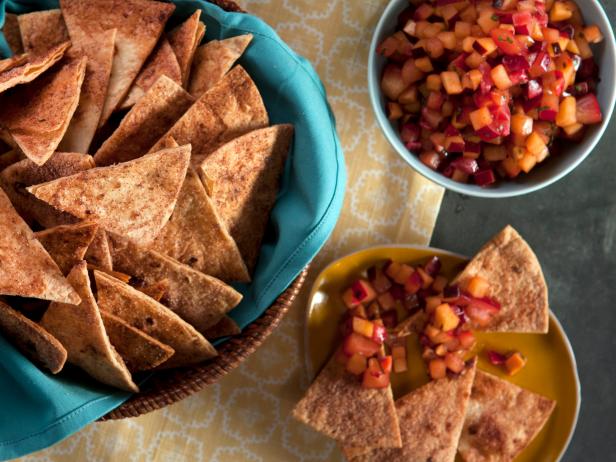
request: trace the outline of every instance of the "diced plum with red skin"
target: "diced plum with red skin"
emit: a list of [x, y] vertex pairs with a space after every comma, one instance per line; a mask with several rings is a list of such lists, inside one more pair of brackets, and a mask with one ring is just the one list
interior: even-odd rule
[[375, 324], [368, 320], [361, 317], [353, 317], [352, 320], [353, 330], [354, 332], [363, 336], [367, 338], [372, 338], [375, 328]]
[[431, 109], [427, 107], [423, 107], [422, 112], [421, 123], [426, 125], [429, 130], [433, 130], [437, 128], [443, 120], [444, 116], [439, 112]]
[[395, 53], [397, 52], [398, 46], [398, 40], [393, 36], [389, 36], [382, 42], [378, 46], [376, 50], [377, 53], [389, 58]]
[[402, 140], [405, 144], [409, 142], [417, 142], [420, 138], [421, 132], [421, 128], [417, 124], [413, 123], [407, 123], [402, 126], [400, 131], [400, 135]]
[[586, 125], [596, 124], [602, 122], [603, 118], [600, 106], [595, 95], [590, 93], [578, 99], [577, 98], [576, 113], [577, 122]]
[[473, 178], [475, 183], [479, 186], [484, 187], [488, 186], [496, 182], [496, 177], [493, 169], [487, 169], [485, 170], [481, 170], [476, 173]]
[[544, 89], [560, 97], [564, 91], [565, 87], [565, 81], [563, 73], [559, 70], [555, 70], [547, 73], [543, 76], [542, 81]]
[[555, 122], [558, 113], [559, 107], [559, 96], [552, 94], [544, 93], [541, 99], [539, 110], [539, 119], [543, 121], [551, 122]]
[[534, 79], [529, 81], [527, 87], [527, 99], [531, 100], [541, 96], [543, 92], [543, 88], [541, 84], [540, 84], [538, 80]]
[[482, 128], [476, 131], [477, 137], [478, 136], [484, 141], [489, 142], [494, 140], [500, 137], [500, 135], [498, 131], [491, 125], [483, 127]]
[[497, 28], [490, 31], [490, 35], [496, 44], [504, 54], [509, 55], [518, 55], [522, 54], [524, 50], [513, 33], [505, 29]]
[[531, 35], [531, 27], [533, 20], [532, 14], [528, 11], [521, 11], [512, 14], [512, 24], [515, 26], [516, 34], [523, 35]]
[[439, 155], [434, 151], [427, 151], [421, 153], [419, 157], [421, 162], [428, 167], [433, 170], [438, 170], [439, 166], [441, 163], [441, 159]]
[[356, 299], [361, 303], [368, 303], [372, 301], [376, 298], [376, 292], [369, 282], [363, 279], [358, 279], [350, 286], [353, 292]]
[[375, 321], [373, 331], [372, 340], [379, 345], [381, 345], [386, 341], [387, 337], [387, 331], [385, 326], [383, 325], [377, 324]]
[[451, 165], [455, 168], [469, 175], [474, 174], [479, 170], [478, 162], [474, 159], [465, 157], [461, 157], [452, 161]]
[[384, 70], [381, 82], [381, 88], [386, 97], [391, 100], [397, 100], [398, 96], [403, 92], [407, 85], [403, 82], [401, 68], [394, 64], [388, 64]]
[[390, 379], [389, 374], [384, 371], [381, 365], [379, 360], [376, 358], [370, 358], [368, 362], [368, 367], [365, 371], [363, 375], [362, 387], [370, 389], [376, 389], [387, 388], [390, 383]]
[[422, 148], [422, 143], [419, 141], [410, 141], [405, 144], [405, 146], [410, 152], [415, 153], [420, 152]]
[[354, 292], [353, 289], [349, 288], [344, 293], [343, 292], [342, 299], [344, 303], [347, 308], [352, 309], [356, 307], [361, 304], [361, 301], [356, 297]]
[[388, 356], [383, 356], [378, 358], [379, 362], [379, 364], [384, 373], [389, 375], [391, 373], [393, 365], [393, 359], [391, 355], [386, 355]]
[[568, 87], [566, 91], [573, 96], [580, 97], [585, 95], [589, 93], [590, 91], [590, 86], [588, 82], [578, 82], [580, 83], [575, 83], [575, 84]]
[[371, 357], [380, 351], [380, 345], [369, 339], [352, 331], [344, 340], [343, 345], [343, 350], [347, 356], [351, 356], [354, 354], [360, 354], [366, 357]]
[[[401, 70], [401, 74], [400, 74], [402, 81], [406, 88], [407, 86], [420, 81], [423, 79], [425, 74], [416, 66], [414, 58], [409, 58], [404, 64]], [[391, 98], [396, 100], [397, 98]]]
[[423, 281], [419, 273], [416, 270], [408, 279], [405, 284], [405, 291], [408, 293], [415, 294], [421, 289], [423, 285]]
[[486, 298], [482, 299], [471, 298], [471, 301], [469, 305], [465, 307], [465, 313], [472, 321], [480, 326], [484, 327], [490, 324], [494, 315], [495, 315], [500, 311], [500, 307], [493, 301]]
[[441, 269], [442, 265], [440, 259], [436, 256], [432, 256], [424, 265], [424, 271], [428, 274], [433, 277], [437, 276]]
[[522, 70], [526, 70], [530, 69], [530, 65], [527, 59], [523, 56], [518, 55], [512, 56], [507, 55], [502, 58], [502, 63], [505, 67], [509, 73], [518, 71]]
[[390, 309], [381, 314], [381, 318], [385, 327], [391, 329], [397, 326], [398, 322], [398, 315], [396, 310], [394, 309]]
[[540, 51], [537, 55], [529, 71], [530, 76], [533, 78], [539, 77], [548, 72], [551, 62], [551, 58], [549, 54], [545, 51]]
[[472, 332], [470, 331], [462, 331], [457, 334], [458, 339], [460, 342], [462, 348], [466, 350], [470, 350], [474, 345], [476, 340]]
[[463, 371], [465, 366], [465, 362], [458, 354], [452, 353], [447, 353], [444, 360], [446, 365], [449, 370], [455, 373], [459, 373]]
[[467, 72], [469, 69], [467, 65], [466, 64], [466, 60], [470, 54], [466, 53], [462, 53], [450, 63], [449, 68], [452, 69], [458, 69], [463, 72]]
[[410, 314], [414, 314], [420, 307], [420, 302], [419, 298], [417, 294], [405, 293], [402, 299], [403, 306], [405, 310], [407, 310]]
[[434, 8], [430, 5], [427, 3], [423, 3], [416, 9], [414, 15], [413, 14], [413, 19], [417, 21], [424, 21], [428, 19], [434, 12]]
[[583, 81], [597, 78], [599, 74], [599, 68], [593, 57], [591, 57], [583, 60], [577, 71], [576, 78], [577, 81]]
[[493, 350], [489, 350], [488, 352], [487, 350], [487, 356], [491, 364], [496, 365], [502, 365], [506, 363], [507, 357], [504, 355]]
[[368, 277], [370, 282], [375, 290], [380, 294], [382, 294], [390, 289], [392, 285], [392, 283], [388, 277], [384, 273], [382, 268], [378, 266], [374, 266], [368, 269]]
[[445, 100], [445, 96], [440, 92], [430, 92], [426, 101], [426, 106], [431, 109], [436, 111], [440, 110]]

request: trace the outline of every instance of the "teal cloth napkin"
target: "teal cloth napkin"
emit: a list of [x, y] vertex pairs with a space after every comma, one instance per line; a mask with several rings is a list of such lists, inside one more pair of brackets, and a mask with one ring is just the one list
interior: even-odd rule
[[[273, 123], [293, 123], [296, 129], [293, 147], [285, 170], [280, 193], [273, 211], [253, 282], [235, 286], [244, 294], [244, 301], [230, 314], [243, 327], [255, 320], [290, 284], [321, 248], [333, 230], [342, 206], [346, 177], [343, 154], [336, 132], [334, 117], [327, 103], [325, 91], [316, 73], [307, 61], [293, 52], [270, 27], [256, 17], [245, 14], [228, 13], [204, 1], [174, 1], [177, 7], [171, 22], [178, 23], [199, 7], [203, 10], [202, 20], [207, 24], [206, 40], [219, 39], [249, 33], [254, 35], [253, 41], [240, 62], [252, 76], [260, 90]], [[49, 446], [79, 430], [124, 402], [130, 395], [99, 385], [79, 371], [70, 368], [55, 377], [38, 370], [0, 336], [0, 460], [14, 458]], [[58, 0], [0, 0], [0, 25], [4, 25], [4, 12], [21, 13], [58, 7]], [[0, 33], [0, 55], [8, 56], [10, 52]]]

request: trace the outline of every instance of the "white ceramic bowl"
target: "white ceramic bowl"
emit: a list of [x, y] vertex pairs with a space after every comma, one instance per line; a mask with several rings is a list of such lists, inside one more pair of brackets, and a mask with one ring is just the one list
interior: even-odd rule
[[380, 88], [380, 82], [383, 69], [387, 60], [376, 53], [376, 48], [381, 41], [395, 31], [398, 14], [408, 6], [408, 0], [391, 0], [385, 9], [376, 27], [369, 50], [368, 81], [372, 106], [379, 124], [389, 142], [405, 161], [421, 174], [442, 186], [453, 191], [471, 196], [490, 198], [501, 198], [521, 195], [533, 192], [548, 186], [565, 176], [578, 166], [592, 151], [609, 125], [616, 100], [616, 88], [613, 83], [616, 72], [616, 43], [610, 22], [598, 0], [578, 0], [577, 3], [582, 11], [586, 24], [598, 24], [606, 39], [600, 44], [594, 46], [595, 58], [598, 64], [601, 81], [598, 86], [597, 95], [604, 117], [603, 122], [589, 128], [583, 141], [578, 144], [573, 144], [557, 156], [552, 157], [527, 175], [521, 175], [518, 179], [498, 182], [494, 185], [484, 188], [471, 184], [458, 183], [427, 167], [419, 159], [417, 155], [409, 152], [400, 139], [397, 126], [389, 121], [385, 112], [385, 101]]

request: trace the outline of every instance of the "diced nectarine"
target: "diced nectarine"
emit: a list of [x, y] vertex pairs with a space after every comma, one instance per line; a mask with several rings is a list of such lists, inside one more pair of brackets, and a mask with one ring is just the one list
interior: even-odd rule
[[450, 331], [456, 328], [459, 324], [460, 320], [457, 314], [453, 310], [449, 304], [444, 303], [437, 306], [434, 313], [434, 322], [436, 323], [436, 327], [446, 332]]
[[458, 94], [462, 93], [463, 90], [459, 75], [455, 72], [451, 71], [448, 71], [441, 73], [441, 77], [443, 85], [446, 91], [449, 95]]
[[440, 359], [434, 359], [429, 362], [428, 368], [431, 378], [435, 380], [440, 379], [446, 377], [447, 367], [444, 360]]
[[512, 376], [516, 374], [525, 366], [527, 361], [525, 357], [519, 352], [516, 352], [507, 358], [505, 365], [509, 375]]
[[437, 34], [437, 39], [441, 41], [445, 49], [452, 50], [456, 48], [457, 42], [457, 38], [455, 33], [451, 31], [445, 31]]
[[398, 103], [392, 102], [388, 102], [387, 105], [388, 116], [389, 120], [396, 121], [394, 120], [399, 120], [403, 115], [402, 107]]
[[525, 136], [529, 136], [532, 132], [533, 126], [533, 119], [525, 114], [522, 113], [513, 115], [511, 121], [511, 132], [517, 135]]
[[471, 30], [472, 24], [462, 21], [457, 21], [454, 27], [454, 30], [455, 34], [458, 39], [463, 39], [471, 35]]
[[529, 153], [534, 155], [541, 153], [546, 146], [545, 142], [542, 138], [537, 132], [533, 132], [527, 139], [526, 144], [526, 148], [529, 152]]
[[475, 131], [479, 131], [482, 128], [491, 124], [493, 120], [492, 114], [487, 107], [482, 107], [470, 113], [470, 119], [472, 124]]
[[478, 276], [475, 276], [470, 279], [466, 285], [466, 291], [472, 296], [478, 298], [482, 298], [488, 295], [489, 287], [490, 287], [488, 281]]
[[512, 157], [507, 157], [501, 164], [505, 172], [509, 178], [515, 178], [520, 174], [521, 170], [516, 159]]
[[584, 127], [584, 125], [580, 123], [576, 123], [574, 124], [569, 126], [563, 127], [563, 131], [570, 137], [573, 137], [579, 133]]
[[576, 112], [576, 98], [572, 96], [568, 96], [561, 101], [558, 114], [556, 118], [556, 125], [560, 127], [564, 127], [576, 124], [577, 123]]
[[501, 63], [491, 70], [490, 74], [495, 85], [495, 86], [501, 90], [506, 90], [512, 87], [513, 83], [510, 78], [505, 67]]
[[556, 22], [565, 21], [572, 17], [573, 12], [566, 3], [559, 1], [555, 1], [553, 6], [550, 12], [550, 22]]
[[583, 33], [585, 39], [590, 43], [598, 43], [602, 42], [604, 38], [602, 33], [600, 29], [597, 25], [591, 25], [584, 28]]
[[433, 72], [434, 68], [431, 61], [429, 57], [425, 56], [426, 57], [420, 58], [415, 60], [415, 66], [421, 71], [425, 73]]
[[522, 170], [526, 173], [530, 172], [537, 162], [537, 157], [531, 153], [527, 153], [523, 158], [518, 161], [518, 164], [521, 169]]

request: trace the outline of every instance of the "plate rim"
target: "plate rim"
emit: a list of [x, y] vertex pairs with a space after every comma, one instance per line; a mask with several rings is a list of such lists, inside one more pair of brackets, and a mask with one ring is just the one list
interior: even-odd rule
[[[328, 270], [345, 259], [364, 252], [377, 250], [398, 249], [425, 251], [434, 250], [441, 254], [470, 261], [469, 257], [459, 253], [426, 245], [402, 244], [380, 244], [363, 248], [349, 253], [337, 258], [322, 268], [315, 278], [311, 286], [308, 296], [305, 309], [303, 333], [304, 363], [304, 371], [311, 383], [315, 377], [315, 372], [310, 364], [309, 345], [309, 332], [308, 325], [311, 311], [312, 301], [316, 293], [317, 283]], [[575, 411], [573, 420], [566, 440], [556, 460], [560, 462], [567, 451], [577, 428], [581, 407], [582, 400], [581, 383], [575, 355], [572, 345], [568, 336], [560, 321], [554, 312], [549, 307], [549, 318], [553, 321], [563, 340], [572, 367], [576, 396]]]

